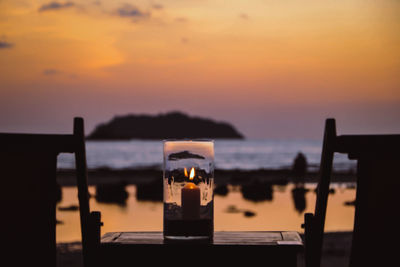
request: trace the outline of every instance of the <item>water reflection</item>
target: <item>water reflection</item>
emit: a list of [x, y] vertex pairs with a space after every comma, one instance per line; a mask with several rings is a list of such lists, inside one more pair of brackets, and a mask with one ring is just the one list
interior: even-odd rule
[[[98, 202], [103, 203], [113, 203], [124, 207], [128, 198], [128, 193], [126, 190], [127, 183], [123, 182], [115, 184], [101, 184], [96, 186], [96, 192], [95, 197]], [[261, 182], [258, 180], [253, 181], [253, 182], [239, 186], [243, 199], [255, 202], [269, 201], [273, 201], [274, 184], [269, 182]], [[150, 182], [138, 184], [136, 186], [136, 199], [139, 201], [148, 201], [163, 202], [163, 184], [160, 179], [156, 179]], [[306, 194], [310, 189], [306, 189], [304, 184], [301, 180], [301, 176], [294, 176], [296, 183], [294, 183], [294, 187], [291, 191], [292, 198], [295, 210], [300, 214], [304, 212], [307, 209]], [[216, 185], [214, 189], [214, 194], [224, 197], [228, 195], [229, 191], [227, 183], [222, 185]], [[236, 206], [230, 206], [226, 211], [230, 213], [243, 211], [232, 208]], [[285, 191], [285, 185], [280, 185], [279, 190]], [[250, 217], [255, 216], [255, 213], [250, 213], [245, 213]], [[331, 188], [329, 191], [330, 194], [335, 193], [335, 189]], [[346, 201], [344, 205], [349, 205]], [[59, 206], [59, 210], [64, 209]]]
[[144, 183], [136, 185], [136, 199], [140, 201], [156, 201], [162, 202], [163, 200], [163, 181], [160, 179], [155, 179], [148, 183]]
[[[122, 182], [115, 184], [102, 184], [96, 186], [96, 200], [101, 203], [114, 203], [125, 207], [128, 196], [128, 192], [126, 190], [126, 183]], [[258, 179], [253, 182], [239, 186], [243, 199], [255, 202], [269, 201], [273, 201], [274, 184], [267, 182], [260, 182]], [[150, 182], [136, 185], [136, 199], [139, 201], [150, 201], [163, 202], [163, 185], [161, 179], [157, 179]], [[307, 209], [306, 194], [310, 189], [306, 189], [303, 182], [296, 182], [291, 192], [295, 210], [300, 214], [304, 212]], [[219, 196], [226, 197], [229, 192], [228, 185], [225, 184], [221, 185], [215, 185], [214, 194]], [[255, 213], [245, 213], [250, 217], [255, 216]], [[235, 210], [231, 207], [226, 210], [231, 213]], [[286, 186], [280, 186], [279, 189], [284, 191]], [[332, 187], [329, 192], [334, 194], [335, 190]]]
[[306, 198], [306, 194], [309, 190], [304, 187], [304, 184], [299, 184], [294, 186], [296, 187], [292, 189], [292, 196], [295, 209], [296, 210], [297, 210], [299, 214], [303, 213], [306, 209], [307, 205]]
[[[240, 186], [225, 185], [221, 188], [222, 194], [214, 194], [214, 231], [270, 231], [289, 230], [302, 231], [301, 226], [304, 212], [313, 212], [316, 194], [312, 193], [316, 185], [310, 184], [298, 185], [291, 183], [285, 186], [270, 185], [259, 182], [260, 187], [258, 202], [246, 198], [249, 187], [244, 186], [245, 190]], [[143, 200], [143, 193], [148, 200], [150, 195], [145, 194], [142, 186], [129, 185], [125, 187], [128, 197], [125, 201], [126, 205], [122, 206], [116, 202], [101, 202], [92, 196], [90, 200], [91, 209], [101, 211], [103, 224], [102, 233], [117, 231], [162, 231], [163, 201]], [[353, 225], [354, 209], [344, 205], [344, 202], [355, 198], [355, 188], [349, 188], [344, 184], [336, 184], [336, 188], [341, 189], [330, 195], [326, 221], [326, 231], [344, 231], [351, 230]], [[57, 207], [57, 219], [64, 224], [57, 224], [57, 242], [66, 242], [80, 240], [80, 233], [79, 212], [69, 208], [78, 204], [77, 191], [76, 187], [62, 187], [63, 198]], [[96, 187], [90, 186], [89, 190], [92, 195], [96, 195]]]
[[255, 180], [254, 182], [247, 184], [242, 185], [241, 188], [242, 195], [244, 199], [256, 202], [263, 201], [272, 201], [273, 199], [273, 191], [272, 184], [268, 182], [260, 182], [259, 180]]
[[227, 196], [228, 192], [229, 192], [228, 188], [229, 187], [225, 184], [221, 185], [216, 185], [213, 191], [215, 195], [223, 196]]
[[126, 206], [126, 201], [128, 197], [129, 196], [127, 191], [126, 190], [127, 183], [125, 182], [120, 182], [118, 183], [112, 183], [100, 184], [96, 186], [96, 192], [95, 197], [98, 202], [103, 203], [113, 203], [117, 204], [121, 206]]

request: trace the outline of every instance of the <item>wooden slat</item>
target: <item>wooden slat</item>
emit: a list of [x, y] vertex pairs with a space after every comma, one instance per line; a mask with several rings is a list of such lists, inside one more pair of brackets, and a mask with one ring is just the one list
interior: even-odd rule
[[278, 241], [282, 241], [282, 236], [280, 232], [254, 232], [216, 232], [214, 235], [214, 240], [213, 244], [216, 245], [276, 245]]
[[0, 133], [0, 146], [3, 151], [11, 151], [16, 152], [25, 151], [23, 152], [32, 151], [53, 151], [57, 153], [65, 152], [68, 153], [73, 153], [75, 150], [76, 141], [75, 137], [71, 134], [18, 134]]
[[358, 159], [361, 155], [365, 158], [376, 158], [380, 159], [385, 158], [400, 158], [400, 135], [342, 135], [336, 137], [334, 148], [335, 152], [344, 153], [348, 154], [350, 159]]
[[[112, 241], [110, 241], [114, 243], [127, 244], [163, 244], [163, 233], [161, 232], [124, 232], [120, 233], [115, 233], [115, 236], [119, 235], [117, 238]], [[102, 241], [103, 243], [103, 238]]]
[[93, 225], [90, 215], [89, 196], [87, 178], [87, 169], [84, 130], [84, 123], [82, 118], [74, 118], [74, 134], [76, 142], [75, 147], [76, 176], [77, 180], [78, 193], [81, 227], [82, 245], [84, 264], [85, 266], [89, 266], [93, 260], [94, 248], [98, 246], [100, 237], [96, 236], [100, 231], [100, 225]]
[[[109, 233], [103, 236], [98, 255], [99, 258], [97, 266], [126, 266], [128, 262], [146, 262], [146, 265], [153, 266], [160, 265], [160, 259], [169, 262], [175, 266], [179, 266], [186, 267], [191, 264], [201, 265], [242, 266], [263, 264], [269, 266], [296, 266], [297, 260], [297, 255], [303, 248], [300, 236], [295, 232], [265, 232], [214, 232], [214, 238], [211, 243], [193, 242], [174, 242], [164, 241], [162, 232], [131, 232]], [[155, 255], [150, 257], [147, 255]]]
[[101, 242], [106, 243], [111, 243], [115, 241], [121, 234], [121, 232], [110, 232], [105, 234], [104, 234], [101, 239]]
[[297, 232], [293, 232], [292, 231], [288, 232], [281, 232], [282, 237], [282, 241], [278, 241], [278, 244], [281, 245], [297, 245], [302, 246], [303, 244], [303, 242], [300, 236]]
[[[255, 231], [241, 232], [214, 232], [214, 239], [211, 245], [218, 246], [269, 246], [290, 245], [300, 247], [302, 247], [302, 242], [301, 238], [297, 232], [261, 231], [260, 232]], [[108, 233], [103, 236], [101, 242], [104, 244], [112, 244], [127, 245], [131, 244], [142, 245], [160, 245], [164, 244], [163, 233], [161, 232], [114, 232], [112, 233]]]
[[321, 156], [320, 171], [320, 177], [317, 189], [317, 196], [315, 206], [315, 213], [310, 222], [311, 225], [306, 226], [306, 235], [312, 235], [305, 239], [308, 241], [312, 241], [306, 244], [306, 266], [316, 267], [319, 266], [322, 253], [323, 236], [329, 192], [329, 187], [331, 178], [332, 166], [334, 155], [334, 143], [336, 139], [336, 124], [334, 119], [327, 119], [326, 122], [325, 127], [323, 144]]

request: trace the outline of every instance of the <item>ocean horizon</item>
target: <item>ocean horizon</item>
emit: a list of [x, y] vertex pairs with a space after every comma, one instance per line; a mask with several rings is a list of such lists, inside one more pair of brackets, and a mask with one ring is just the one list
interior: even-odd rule
[[[262, 140], [254, 139], [237, 140], [225, 139], [214, 139], [215, 161], [215, 169], [231, 170], [234, 169], [246, 170], [269, 169], [286, 169], [291, 167], [297, 154], [301, 152], [306, 156], [309, 171], [316, 171], [319, 167], [322, 148], [322, 140], [308, 139], [266, 139]], [[134, 140], [112, 141], [95, 141], [87, 140], [86, 145], [87, 163], [89, 169], [105, 168], [118, 170], [123, 169], [154, 168], [161, 169], [163, 161], [163, 140]], [[339, 171], [355, 170], [355, 163], [342, 154], [335, 154], [334, 165], [334, 170]], [[61, 154], [58, 158], [57, 168], [62, 169], [73, 169], [75, 163], [73, 154]]]

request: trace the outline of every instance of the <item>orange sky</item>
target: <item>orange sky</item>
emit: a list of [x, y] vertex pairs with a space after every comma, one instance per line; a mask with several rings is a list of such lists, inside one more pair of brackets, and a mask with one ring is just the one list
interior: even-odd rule
[[2, 0], [0, 4], [0, 131], [70, 132], [73, 116], [79, 115], [85, 117], [89, 131], [98, 123], [109, 119], [115, 114], [138, 113], [157, 113], [172, 110], [182, 110], [190, 114], [210, 117], [231, 122], [248, 137], [321, 137], [324, 117], [332, 116], [337, 118], [339, 128], [346, 132], [378, 133], [385, 132], [400, 132], [400, 6], [396, 0], [288, 1], [259, 0], [255, 1], [236, 0], [226, 1], [189, 0], [139, 1], [12, 1]]

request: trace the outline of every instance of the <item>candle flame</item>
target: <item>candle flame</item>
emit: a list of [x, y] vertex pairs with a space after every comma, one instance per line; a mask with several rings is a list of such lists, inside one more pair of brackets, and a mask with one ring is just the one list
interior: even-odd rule
[[184, 169], [184, 173], [185, 177], [188, 177], [188, 173], [186, 167]]
[[195, 170], [193, 166], [190, 171], [190, 174], [189, 179], [192, 180], [193, 180], [193, 179], [195, 175]]

